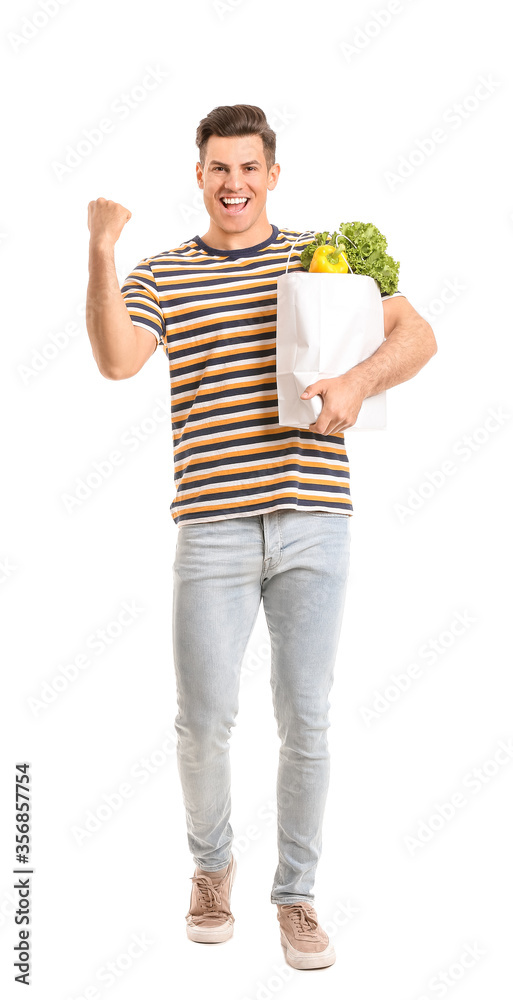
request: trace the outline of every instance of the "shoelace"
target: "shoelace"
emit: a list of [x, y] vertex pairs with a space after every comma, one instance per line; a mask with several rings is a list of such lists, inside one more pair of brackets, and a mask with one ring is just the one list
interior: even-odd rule
[[[207, 918], [220, 916], [221, 921], [230, 915], [222, 908], [222, 903], [220, 894], [217, 888], [207, 876], [201, 875], [191, 877], [191, 881], [197, 886], [200, 896], [200, 902], [203, 910], [203, 914], [196, 916], [195, 921], [200, 924]], [[218, 912], [212, 912], [216, 906]]]
[[318, 928], [318, 922], [314, 915], [313, 909], [306, 904], [289, 904], [287, 907], [287, 912], [297, 929], [299, 934], [309, 934]]
[[200, 876], [192, 876], [191, 878], [192, 882], [196, 884], [200, 894], [202, 904], [211, 909], [214, 905], [221, 906], [221, 901], [220, 894], [212, 882], [208, 877], [202, 875]]

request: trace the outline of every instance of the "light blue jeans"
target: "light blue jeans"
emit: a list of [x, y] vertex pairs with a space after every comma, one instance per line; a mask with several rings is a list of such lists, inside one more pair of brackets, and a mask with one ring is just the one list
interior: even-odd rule
[[177, 690], [177, 763], [183, 792], [189, 848], [197, 866], [206, 871], [222, 870], [229, 862], [232, 842], [229, 737], [237, 715], [241, 666], [262, 598], [271, 644], [271, 688], [280, 746], [277, 776], [277, 806], [278, 862], [271, 893], [271, 903], [312, 902], [315, 874], [322, 847], [322, 825], [329, 780], [330, 764], [327, 739], [329, 699], [342, 622], [349, 566], [350, 516], [340, 513], [284, 509], [273, 512], [200, 523], [184, 523], [179, 526], [173, 568], [173, 645]]

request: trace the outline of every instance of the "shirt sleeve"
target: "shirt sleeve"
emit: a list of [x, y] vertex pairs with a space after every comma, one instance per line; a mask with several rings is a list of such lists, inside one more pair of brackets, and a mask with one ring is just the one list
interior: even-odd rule
[[146, 329], [153, 333], [158, 343], [165, 347], [166, 326], [157, 288], [151, 267], [147, 258], [139, 262], [126, 278], [121, 288], [121, 292], [133, 323]]
[[397, 290], [395, 293], [389, 294], [385, 293], [381, 293], [382, 300], [383, 299], [389, 298], [393, 297], [400, 296], [406, 297], [401, 291]]

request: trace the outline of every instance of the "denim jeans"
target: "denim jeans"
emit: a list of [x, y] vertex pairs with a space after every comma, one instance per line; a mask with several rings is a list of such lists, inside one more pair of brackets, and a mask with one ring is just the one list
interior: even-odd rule
[[314, 879], [322, 845], [322, 825], [329, 780], [330, 764], [327, 738], [329, 699], [343, 616], [349, 564], [350, 516], [342, 513], [283, 509], [274, 512], [199, 523], [184, 523], [179, 526], [173, 568], [173, 645], [177, 691], [177, 762], [183, 794], [189, 848], [197, 866], [206, 871], [217, 871], [229, 864], [232, 844], [229, 737], [237, 715], [241, 666], [262, 598], [271, 645], [271, 689], [280, 745], [277, 776], [277, 811], [278, 863], [271, 892], [271, 903], [313, 902]]

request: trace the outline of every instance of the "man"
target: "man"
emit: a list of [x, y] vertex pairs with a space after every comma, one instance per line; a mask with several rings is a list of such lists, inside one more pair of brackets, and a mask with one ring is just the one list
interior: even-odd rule
[[[336, 378], [318, 380], [308, 387], [308, 395], [321, 394], [324, 408], [309, 429], [284, 427], [278, 424], [276, 377], [276, 278], [284, 273], [290, 249], [301, 233], [270, 224], [266, 212], [267, 192], [275, 189], [281, 168], [275, 161], [275, 136], [260, 107], [239, 105], [218, 107], [200, 122], [196, 136], [200, 158], [195, 171], [210, 219], [208, 232], [140, 262], [119, 289], [114, 262], [114, 246], [131, 212], [104, 197], [89, 203], [90, 265], [86, 320], [94, 356], [101, 374], [110, 379], [132, 378], [161, 344], [169, 360], [176, 495], [170, 509], [179, 531], [173, 568], [173, 642], [177, 689], [177, 756], [186, 815], [189, 848], [196, 864], [185, 929], [194, 942], [220, 942], [232, 936], [231, 892], [236, 865], [231, 851], [229, 737], [237, 712], [241, 664], [262, 600], [271, 639], [271, 686], [280, 742], [277, 791], [278, 862], [271, 893], [288, 962], [300, 970], [332, 965], [335, 951], [317, 920], [313, 892], [329, 778], [328, 709], [348, 577], [351, 504], [348, 461], [343, 432], [355, 422], [363, 400], [414, 376], [437, 350], [433, 332], [401, 293], [383, 297], [385, 341], [372, 357]], [[312, 237], [297, 242], [288, 270], [300, 268], [299, 255]]]

